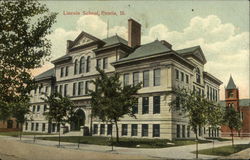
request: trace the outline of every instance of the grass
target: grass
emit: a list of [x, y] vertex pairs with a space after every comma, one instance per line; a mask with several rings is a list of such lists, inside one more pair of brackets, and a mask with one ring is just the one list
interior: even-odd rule
[[[113, 145], [116, 146], [125, 147], [136, 148], [137, 145], [140, 145], [140, 148], [160, 148], [176, 146], [184, 145], [195, 144], [195, 141], [193, 140], [181, 140], [171, 141], [167, 139], [151, 139], [131, 138], [120, 138], [120, 143], [115, 142], [116, 140], [114, 137], [113, 141]], [[61, 137], [61, 141], [64, 142], [78, 143], [79, 142], [82, 144], [91, 144], [102, 145], [111, 146], [111, 142], [109, 137], [86, 136], [70, 136], [68, 137]], [[58, 137], [38, 137], [38, 139], [45, 140], [58, 141]], [[211, 141], [208, 141], [200, 140], [199, 143], [207, 143]]]
[[[18, 131], [12, 131], [8, 132], [0, 132], [0, 135], [3, 136], [20, 137], [19, 136], [20, 132]], [[22, 135], [51, 135], [48, 133], [43, 133], [29, 132], [22, 132]]]
[[224, 141], [231, 141], [231, 139], [221, 138], [205, 138], [211, 140]]
[[[201, 150], [197, 153], [202, 154], [209, 155], [224, 156], [228, 156], [234, 153], [236, 153], [248, 148], [250, 148], [250, 144], [237, 144], [239, 145], [234, 145], [234, 147], [232, 147], [232, 145], [225, 146], [219, 147], [217, 147], [213, 149], [211, 148], [212, 149], [207, 149]], [[193, 153], [195, 153], [194, 151]]]

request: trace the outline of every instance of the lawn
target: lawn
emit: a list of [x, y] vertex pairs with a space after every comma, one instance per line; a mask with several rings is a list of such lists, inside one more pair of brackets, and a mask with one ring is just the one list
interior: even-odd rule
[[231, 139], [223, 138], [207, 138], [205, 139], [211, 140], [224, 141], [231, 141]]
[[[219, 147], [217, 147], [213, 149], [212, 148], [210, 149], [200, 150], [199, 153], [200, 154], [212, 155], [221, 156], [228, 156], [234, 153], [236, 153], [248, 148], [250, 148], [250, 144], [237, 144], [239, 145], [235, 145], [233, 149], [232, 145], [225, 146]], [[193, 153], [195, 153], [194, 151]]]
[[[6, 136], [19, 137], [20, 132], [18, 131], [13, 131], [9, 132], [0, 132], [1, 137], [2, 136]], [[43, 133], [29, 132], [23, 132], [22, 135], [51, 135], [48, 133]]]
[[[195, 144], [195, 141], [193, 140], [180, 140], [172, 141], [165, 139], [151, 139], [131, 138], [120, 138], [120, 143], [116, 143], [114, 137], [114, 143], [113, 141], [114, 146], [127, 147], [136, 148], [138, 144], [140, 148], [160, 148], [176, 146], [184, 145]], [[78, 143], [79, 142], [82, 144], [89, 144], [106, 145], [110, 146], [111, 144], [110, 138], [108, 137], [85, 136], [76, 136], [72, 137], [68, 136], [70, 137], [61, 137], [61, 141], [64, 142]], [[47, 140], [58, 141], [58, 137], [39, 137], [36, 139]], [[208, 141], [200, 140], [199, 143], [207, 143], [211, 141]]]

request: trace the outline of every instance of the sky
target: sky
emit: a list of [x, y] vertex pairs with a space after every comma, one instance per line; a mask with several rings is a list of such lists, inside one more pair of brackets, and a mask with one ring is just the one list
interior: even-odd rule
[[[46, 4], [50, 11], [58, 13], [57, 21], [52, 28], [52, 32], [48, 37], [52, 43], [52, 51], [51, 58], [52, 60], [66, 54], [66, 40], [74, 40], [81, 31], [87, 32], [100, 39], [117, 34], [127, 40], [127, 19], [132, 18], [139, 22], [142, 26], [142, 44], [151, 42], [156, 39], [161, 40], [165, 40], [172, 44], [174, 49], [180, 49], [200, 45], [207, 60], [205, 70], [212, 74], [223, 82], [220, 88], [220, 98], [224, 100], [224, 89], [228, 82], [231, 75], [240, 91], [240, 98], [249, 98], [249, 33], [249, 2], [246, 0], [229, 0], [225, 1], [205, 0], [195, 1], [187, 0], [183, 1], [179, 0], [165, 1], [107, 1], [42, 1], [40, 2]], [[41, 68], [36, 69], [32, 72], [34, 76], [54, 66], [47, 61]], [[88, 15], [89, 12], [100, 14], [98, 15]], [[73, 12], [77, 15], [68, 15], [69, 12]], [[113, 14], [107, 16], [108, 12]]]

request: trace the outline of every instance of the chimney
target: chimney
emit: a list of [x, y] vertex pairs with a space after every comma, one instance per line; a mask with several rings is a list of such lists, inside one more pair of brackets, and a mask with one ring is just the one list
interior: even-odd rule
[[130, 18], [128, 21], [128, 46], [133, 47], [140, 46], [141, 44], [141, 24], [140, 24], [134, 20]]

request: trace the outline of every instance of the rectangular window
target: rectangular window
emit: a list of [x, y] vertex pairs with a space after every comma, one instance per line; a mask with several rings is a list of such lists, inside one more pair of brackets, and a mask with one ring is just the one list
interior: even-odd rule
[[37, 112], [40, 112], [40, 105], [38, 105], [37, 108]]
[[159, 114], [160, 112], [160, 96], [154, 96], [153, 99], [153, 114]]
[[34, 113], [36, 108], [36, 106], [33, 106], [32, 109], [33, 114]]
[[138, 126], [137, 124], [132, 124], [131, 127], [131, 136], [137, 136], [138, 132], [137, 134]]
[[190, 126], [187, 126], [187, 136], [189, 139], [190, 135]]
[[204, 134], [206, 134], [206, 128], [204, 126]]
[[176, 69], [175, 71], [175, 75], [176, 79], [179, 79], [179, 70]]
[[160, 77], [161, 70], [159, 69], [154, 69], [154, 86], [160, 86], [160, 81], [161, 75]]
[[48, 86], [46, 86], [45, 89], [45, 94], [49, 93], [48, 92]]
[[209, 101], [209, 86], [207, 86], [207, 98]]
[[137, 103], [133, 106], [132, 111], [133, 114], [138, 114], [138, 100], [137, 98]]
[[181, 81], [185, 82], [184, 81], [184, 74], [185, 73], [181, 72]]
[[189, 77], [190, 76], [186, 75], [186, 83], [189, 83]]
[[65, 76], [68, 76], [69, 68], [69, 66], [66, 66], [65, 69]]
[[149, 97], [143, 97], [142, 108], [142, 114], [148, 114], [149, 112]]
[[201, 127], [197, 128], [199, 129], [199, 136], [202, 136], [202, 128]]
[[160, 124], [153, 124], [153, 137], [160, 137]]
[[147, 70], [148, 71], [144, 71], [143, 74], [143, 87], [148, 87], [149, 85], [149, 71]]
[[186, 129], [184, 124], [183, 126], [182, 124], [182, 138], [185, 138], [186, 132], [186, 130], [184, 129]]
[[35, 130], [34, 129], [34, 123], [31, 123], [31, 131]]
[[57, 124], [57, 132], [60, 132], [60, 124]]
[[42, 91], [42, 87], [43, 89], [42, 83], [39, 87], [39, 95]]
[[103, 58], [103, 69], [107, 69], [108, 67], [108, 58], [106, 57], [107, 58]]
[[105, 124], [101, 124], [100, 129], [100, 134], [103, 134], [101, 135], [105, 134]]
[[177, 124], [176, 133], [177, 138], [180, 138], [180, 125]]
[[209, 137], [211, 137], [211, 128], [209, 126]]
[[35, 95], [37, 93], [37, 89], [35, 87], [34, 92]]
[[112, 133], [112, 124], [108, 124], [107, 127], [107, 135], [111, 135]]
[[139, 72], [134, 72], [133, 75], [133, 86], [137, 85], [139, 82]]
[[101, 70], [101, 59], [97, 59], [97, 68], [100, 68]]
[[60, 85], [59, 88], [59, 93], [62, 94], [63, 90], [63, 85]]
[[98, 134], [98, 124], [94, 124], [94, 128], [93, 126], [94, 130], [94, 132], [93, 130], [94, 134]]
[[210, 99], [211, 101], [213, 97], [212, 96], [212, 88], [210, 86]]
[[148, 124], [142, 124], [142, 137], [147, 137], [148, 135]]
[[28, 123], [26, 121], [25, 126], [25, 130], [28, 130]]
[[64, 67], [61, 67], [61, 70], [60, 77], [63, 77], [64, 75]]
[[47, 109], [47, 105], [45, 103], [44, 107], [44, 111], [45, 113]]
[[64, 96], [68, 96], [67, 95], [68, 84], [65, 84], [64, 87]]
[[126, 124], [122, 124], [122, 136], [126, 136], [127, 135], [128, 125]]
[[73, 96], [75, 96], [77, 91], [76, 92], [77, 87], [77, 85], [76, 87], [77, 83], [73, 83]]
[[78, 82], [78, 95], [83, 95], [83, 89], [84, 85], [83, 87], [83, 82]]
[[54, 92], [57, 93], [58, 91], [58, 86], [55, 86]]
[[39, 125], [39, 123], [36, 123], [36, 127], [35, 130], [38, 131]]
[[123, 80], [124, 86], [130, 85], [129, 84], [129, 74], [124, 74]]
[[44, 123], [42, 123], [42, 131], [45, 131], [45, 128], [46, 124]]
[[88, 95], [89, 93], [89, 81], [86, 81], [85, 84], [85, 94]]

